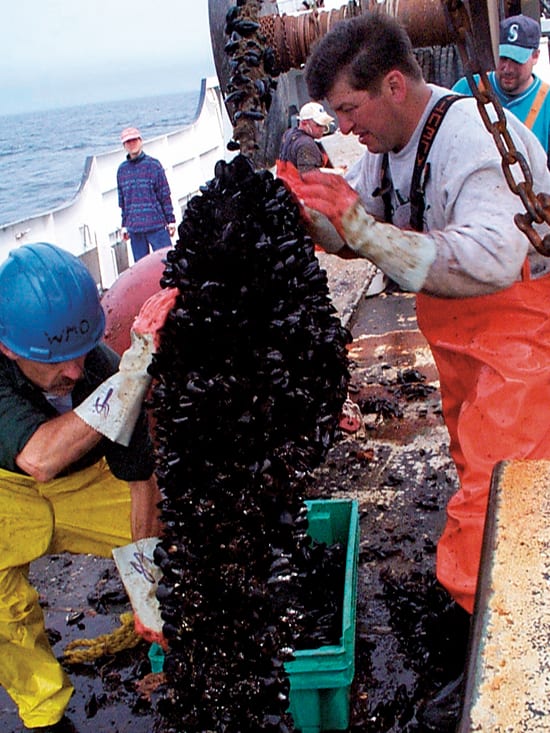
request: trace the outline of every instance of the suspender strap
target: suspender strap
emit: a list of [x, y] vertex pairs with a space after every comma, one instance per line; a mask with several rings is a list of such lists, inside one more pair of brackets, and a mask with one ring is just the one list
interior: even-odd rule
[[[447, 111], [452, 104], [459, 99], [465, 98], [464, 95], [450, 94], [439, 99], [432, 108], [422, 131], [417, 150], [410, 191], [410, 204], [411, 210], [410, 223], [412, 228], [418, 231], [423, 231], [423, 216], [425, 208], [424, 191], [429, 175], [429, 165], [426, 164], [427, 158], [437, 131]], [[381, 182], [379, 187], [374, 190], [373, 195], [382, 197], [384, 208], [384, 220], [390, 224], [393, 220], [393, 209], [391, 201], [392, 182], [389, 167], [389, 155], [385, 152], [382, 157], [381, 172]]]
[[532, 129], [547, 95], [550, 90], [550, 86], [546, 82], [541, 82], [541, 84], [533, 102], [530, 110], [525, 120], [524, 124], [530, 129]]
[[423, 216], [425, 208], [425, 188], [429, 175], [429, 164], [427, 164], [427, 158], [436, 134], [447, 111], [451, 105], [459, 99], [464, 99], [464, 95], [449, 94], [439, 99], [431, 109], [421, 134], [417, 150], [410, 191], [410, 206], [411, 210], [410, 221], [411, 227], [417, 231], [423, 231]]
[[392, 181], [389, 172], [389, 160], [388, 153], [384, 153], [382, 158], [381, 171], [381, 185], [373, 191], [373, 196], [381, 196], [384, 208], [384, 221], [391, 223], [393, 219], [393, 209], [391, 199]]
[[486, 88], [481, 77], [480, 77], [477, 84], [478, 89], [483, 92]]
[[[533, 127], [547, 95], [550, 90], [550, 85], [543, 81], [542, 80], [540, 86], [531, 106], [530, 110], [524, 122], [525, 125], [531, 130]], [[483, 91], [484, 87], [481, 78], [478, 82], [478, 88]]]

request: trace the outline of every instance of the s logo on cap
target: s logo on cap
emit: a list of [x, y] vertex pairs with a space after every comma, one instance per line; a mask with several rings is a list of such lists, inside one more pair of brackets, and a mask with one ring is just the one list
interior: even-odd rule
[[518, 38], [518, 32], [519, 28], [518, 24], [512, 24], [509, 29], [507, 39], [509, 42], [513, 43], [517, 42]]

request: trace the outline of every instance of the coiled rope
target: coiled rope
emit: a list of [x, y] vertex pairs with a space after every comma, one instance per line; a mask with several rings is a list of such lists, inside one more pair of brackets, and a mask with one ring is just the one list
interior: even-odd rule
[[91, 662], [103, 656], [110, 655], [135, 647], [143, 639], [135, 632], [133, 613], [128, 612], [120, 615], [121, 625], [109, 633], [101, 635], [94, 639], [79, 639], [71, 641], [67, 644], [63, 654], [63, 661], [68, 664], [78, 664]]

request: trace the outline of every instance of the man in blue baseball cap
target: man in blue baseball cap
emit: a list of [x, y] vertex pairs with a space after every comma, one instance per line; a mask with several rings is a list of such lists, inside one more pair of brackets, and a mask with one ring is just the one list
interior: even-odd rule
[[499, 55], [500, 58], [507, 58], [512, 60], [519, 64], [523, 64], [533, 57], [535, 51], [538, 60], [541, 32], [539, 23], [531, 17], [524, 15], [515, 15], [504, 19], [500, 24]]
[[[538, 21], [526, 15], [513, 15], [500, 22], [499, 57], [496, 69], [488, 74], [489, 81], [503, 107], [508, 109], [533, 131], [546, 152], [550, 166], [550, 87], [533, 72], [540, 55], [539, 47], [541, 35], [541, 29]], [[466, 77], [461, 77], [453, 87], [453, 91], [463, 94], [472, 95]], [[480, 86], [479, 75], [474, 75], [475, 83]]]

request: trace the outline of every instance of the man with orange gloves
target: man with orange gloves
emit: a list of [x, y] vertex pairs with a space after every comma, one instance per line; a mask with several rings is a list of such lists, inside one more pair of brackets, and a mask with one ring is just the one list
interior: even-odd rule
[[[86, 267], [73, 255], [48, 243], [35, 243], [13, 250], [0, 268], [0, 560], [0, 683], [12, 698], [26, 727], [39, 731], [69, 731], [74, 729], [64, 713], [74, 688], [52, 652], [46, 636], [37, 592], [28, 582], [28, 564], [44, 554], [64, 552], [89, 553], [110, 557], [113, 548], [161, 532], [158, 503], [161, 499], [153, 472], [153, 451], [142, 403], [151, 379], [147, 371], [155, 346], [156, 323], [148, 317], [134, 325], [131, 347], [120, 358], [102, 343], [105, 321], [96, 286]], [[165, 304], [153, 308], [161, 326], [174, 298], [164, 291]]]
[[[550, 261], [539, 254], [514, 224], [514, 214], [521, 209], [521, 200], [510, 191], [503, 174], [500, 155], [479, 114], [475, 100], [466, 97], [448, 98], [448, 90], [424, 82], [407, 34], [397, 21], [380, 12], [341, 22], [318, 42], [306, 66], [307, 91], [316, 99], [326, 99], [337, 116], [341, 132], [356, 134], [367, 150], [344, 178], [316, 171], [302, 174], [288, 165], [278, 172], [300, 201], [315, 241], [335, 254], [368, 258], [404, 289], [417, 293], [417, 323], [430, 344], [439, 372], [444, 415], [461, 486], [449, 502], [447, 524], [437, 547], [437, 576], [461, 607], [472, 613], [491, 474], [496, 463], [502, 459], [550, 458], [550, 426], [543, 405], [550, 402]], [[509, 133], [532, 170], [534, 191], [550, 191], [545, 152], [536, 138], [511, 114], [506, 116]]]

